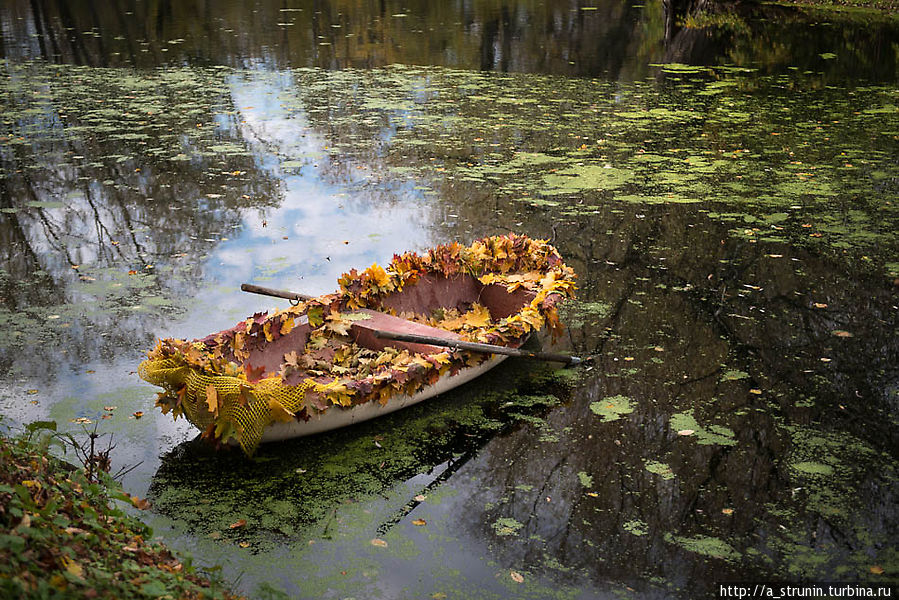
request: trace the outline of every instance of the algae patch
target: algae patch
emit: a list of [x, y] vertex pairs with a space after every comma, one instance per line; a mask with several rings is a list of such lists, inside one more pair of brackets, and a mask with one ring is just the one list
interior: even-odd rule
[[638, 536], [644, 536], [648, 534], [648, 525], [644, 522], [640, 520], [635, 519], [625, 522], [622, 526], [622, 528], [633, 535]]
[[524, 526], [523, 524], [512, 518], [508, 517], [503, 517], [496, 520], [491, 526], [497, 536], [510, 536], [517, 535]]
[[593, 413], [602, 417], [602, 422], [609, 422], [621, 419], [624, 415], [632, 413], [635, 408], [635, 403], [631, 398], [621, 395], [617, 395], [604, 398], [601, 400], [590, 404], [590, 408]]
[[672, 415], [670, 419], [670, 427], [672, 431], [676, 431], [693, 430], [692, 434], [684, 437], [687, 439], [692, 439], [701, 445], [720, 445], [729, 446], [736, 445], [735, 435], [734, 431], [726, 427], [718, 425], [710, 425], [706, 427], [701, 426], [694, 416], [692, 409], [685, 412]]
[[675, 475], [671, 468], [668, 464], [653, 460], [647, 460], [645, 463], [645, 469], [650, 472], [658, 475], [667, 480], [675, 479]]
[[791, 463], [790, 467], [801, 473], [807, 475], [815, 475], [828, 476], [833, 474], [834, 470], [830, 465], [811, 461], [802, 461], [804, 462]]
[[733, 561], [740, 559], [742, 554], [736, 550], [729, 544], [723, 540], [717, 537], [698, 535], [693, 537], [677, 536], [667, 532], [664, 537], [665, 541], [669, 543], [676, 544], [688, 551], [710, 557]]
[[593, 477], [587, 473], [583, 471], [578, 473], [578, 478], [580, 483], [583, 487], [588, 488], [592, 487], [593, 483]]

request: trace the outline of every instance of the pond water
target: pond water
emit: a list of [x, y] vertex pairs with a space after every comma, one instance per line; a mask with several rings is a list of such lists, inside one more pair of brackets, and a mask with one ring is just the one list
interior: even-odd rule
[[[0, 6], [0, 261], [0, 413], [8, 430], [40, 418], [77, 433], [87, 418], [115, 437], [114, 468], [139, 464], [122, 479], [127, 490], [152, 501], [144, 516], [165, 543], [190, 552], [254, 598], [693, 598], [713, 594], [718, 582], [748, 580], [882, 581], [899, 579], [899, 340], [899, 87], [897, 18], [858, 11], [823, 12], [768, 6], [671, 24], [659, 1], [532, 2], [173, 2], [10, 1]], [[212, 453], [192, 442], [196, 432], [153, 409], [157, 389], [138, 380], [136, 366], [158, 336], [199, 337], [278, 303], [238, 292], [242, 281], [312, 293], [332, 291], [341, 272], [391, 260], [393, 253], [511, 231], [551, 240], [579, 275], [578, 299], [563, 310], [569, 331], [561, 346], [596, 360], [575, 370], [509, 360], [487, 377], [437, 400], [354, 428], [262, 449], [253, 459]]]

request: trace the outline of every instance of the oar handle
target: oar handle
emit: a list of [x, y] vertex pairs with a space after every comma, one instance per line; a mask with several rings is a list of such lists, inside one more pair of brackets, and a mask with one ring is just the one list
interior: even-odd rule
[[244, 283], [240, 285], [242, 291], [297, 301], [307, 301], [313, 298], [310, 296], [291, 291], [279, 290], [274, 289], [247, 283]]
[[564, 354], [543, 352], [533, 352], [501, 346], [476, 342], [472, 342], [424, 335], [377, 330], [371, 330], [375, 337], [387, 339], [445, 347], [484, 353], [499, 354], [517, 357], [557, 362], [574, 365], [583, 362], [579, 357]]

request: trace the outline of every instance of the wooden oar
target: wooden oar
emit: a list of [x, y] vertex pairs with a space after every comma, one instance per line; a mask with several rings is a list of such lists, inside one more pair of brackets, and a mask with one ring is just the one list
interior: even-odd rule
[[[517, 357], [556, 362], [573, 365], [582, 363], [583, 359], [578, 357], [564, 354], [528, 351], [496, 345], [458, 340], [418, 334], [403, 333], [376, 329], [371, 332], [378, 338], [466, 350], [483, 353], [499, 354]], [[245, 283], [240, 286], [242, 291], [287, 299], [293, 301], [302, 301], [311, 300], [311, 296], [290, 291], [278, 290], [252, 284]]]
[[282, 298], [294, 301], [307, 301], [312, 299], [314, 297], [290, 291], [280, 290], [274, 289], [247, 283], [243, 283], [241, 286], [241, 290], [246, 292]]
[[584, 362], [581, 358], [565, 354], [542, 352], [534, 352], [508, 347], [476, 342], [471, 342], [431, 336], [378, 330], [374, 330], [373, 334], [379, 338], [438, 346], [484, 353], [499, 354], [516, 357], [558, 362], [574, 365]]

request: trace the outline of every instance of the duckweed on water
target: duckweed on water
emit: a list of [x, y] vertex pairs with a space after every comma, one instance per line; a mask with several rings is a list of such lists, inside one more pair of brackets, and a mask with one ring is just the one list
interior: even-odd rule
[[[561, 210], [576, 214], [603, 202], [681, 203], [699, 201], [749, 214], [788, 214], [800, 221], [826, 226], [819, 240], [790, 225], [765, 231], [766, 238], [825, 244], [838, 250], [896, 246], [897, 205], [889, 200], [896, 193], [889, 175], [895, 162], [892, 131], [899, 129], [894, 89], [887, 87], [809, 89], [801, 85], [801, 75], [760, 76], [747, 71], [715, 67], [697, 68], [717, 79], [698, 78], [660, 91], [654, 79], [625, 84], [594, 80], [563, 79], [536, 75], [468, 72], [431, 67], [392, 66], [378, 69], [331, 71], [300, 69], [288, 73], [296, 85], [280, 97], [284, 119], [302, 115], [315, 127], [321, 124], [334, 135], [328, 149], [331, 163], [363, 160], [386, 172], [413, 177], [439, 194], [448, 184], [489, 186], [502, 203], [526, 202], [538, 210]], [[187, 158], [216, 157], [238, 162], [249, 156], [244, 143], [217, 137], [223, 128], [209, 121], [214, 114], [236, 116], [234, 107], [222, 103], [230, 82], [260, 80], [283, 75], [225, 69], [171, 69], [144, 77], [121, 78], [118, 71], [38, 63], [3, 64], [3, 120], [10, 143], [33, 144], [35, 139], [108, 140], [116, 144], [115, 156], [130, 165], [177, 163]], [[33, 110], [64, 114], [62, 127], [50, 130], [36, 125]], [[306, 150], [299, 146], [278, 158], [286, 168], [302, 167], [318, 158], [296, 159]], [[756, 93], [771, 87], [792, 89], [789, 97]], [[695, 67], [663, 65], [664, 72], [695, 72]], [[50, 87], [50, 94], [28, 94], [39, 82]], [[97, 108], [90, 100], [96, 97], [116, 98]], [[805, 117], [809, 106], [819, 112], [814, 122]]]
[[579, 481], [584, 488], [589, 488], [593, 486], [593, 477], [587, 473], [582, 471], [577, 474]]
[[508, 536], [517, 535], [524, 525], [512, 518], [505, 517], [498, 519], [491, 525], [496, 534], [500, 536]]
[[617, 395], [604, 398], [600, 401], [591, 403], [590, 408], [593, 413], [602, 417], [602, 422], [609, 422], [621, 419], [624, 415], [632, 413], [635, 407], [635, 403], [631, 398], [621, 395]]
[[636, 536], [643, 536], [647, 535], [648, 531], [648, 525], [644, 522], [640, 520], [632, 520], [624, 523], [622, 526], [624, 530]]
[[647, 460], [645, 463], [645, 469], [650, 472], [659, 475], [665, 480], [670, 480], [675, 478], [675, 475], [671, 468], [668, 464], [653, 460]]
[[664, 538], [667, 542], [679, 545], [689, 551], [704, 555], [709, 557], [733, 561], [741, 558], [741, 553], [735, 550], [731, 545], [717, 537], [713, 537], [701, 535], [693, 537], [678, 536], [666, 532]]
[[694, 440], [701, 445], [720, 445], [729, 446], [736, 445], [737, 441], [734, 438], [734, 431], [726, 427], [718, 425], [710, 425], [706, 428], [702, 427], [693, 415], [693, 409], [685, 412], [673, 414], [670, 418], [670, 428], [672, 432], [687, 431], [692, 431], [692, 433], [683, 437]]
[[[591, 233], [590, 247], [581, 239], [565, 241], [585, 278], [584, 300], [567, 308], [566, 324], [597, 346], [628, 327], [627, 318], [653, 319], [661, 304], [653, 296], [616, 295], [618, 269], [630, 276], [644, 239], [671, 220], [685, 239], [659, 250], [672, 271], [655, 267], [643, 286], [682, 296], [692, 318], [708, 274], [714, 286], [724, 271], [737, 270], [755, 259], [752, 248], [805, 260], [826, 255], [869, 256], [873, 273], [898, 274], [895, 135], [899, 128], [895, 89], [883, 86], [853, 89], [808, 85], [801, 74], [765, 76], [719, 68], [666, 65], [659, 70], [673, 78], [626, 83], [399, 66], [367, 70], [293, 70], [275, 74], [227, 69], [176, 69], [127, 78], [119, 71], [37, 63], [4, 65], [1, 146], [12, 162], [2, 175], [9, 186], [21, 186], [18, 168], [36, 178], [60, 168], [101, 184], [94, 191], [15, 202], [0, 214], [37, 226], [42, 218], [90, 222], [87, 198], [134, 198], [153, 232], [124, 226], [113, 234], [134, 234], [130, 247], [59, 237], [68, 251], [99, 247], [124, 252], [69, 264], [60, 251], [46, 278], [65, 282], [68, 297], [26, 311], [0, 313], [0, 346], [20, 350], [28, 333], [42, 327], [42, 346], [73, 340], [79, 324], [145, 311], [163, 318], [180, 305], [162, 281], [185, 275], [171, 248], [195, 260], [214, 247], [240, 211], [276, 202], [278, 176], [305, 177], [304, 170], [321, 160], [327, 182], [339, 180], [351, 167], [367, 174], [347, 189], [388, 190], [406, 184], [456, 223], [476, 219], [483, 203], [490, 215], [470, 227], [540, 226], [549, 222]], [[847, 436], [824, 433], [813, 427], [767, 426], [761, 406], [729, 405], [750, 375], [714, 359], [696, 396], [661, 413], [646, 412], [633, 398], [650, 398], [661, 405], [668, 388], [680, 387], [682, 372], [649, 389], [654, 375], [677, 368], [676, 336], [666, 325], [666, 339], [641, 339], [635, 348], [663, 342], [666, 350], [610, 387], [593, 382], [584, 370], [566, 369], [555, 378], [587, 390], [574, 431], [587, 421], [601, 432], [622, 429], [621, 446], [582, 440], [569, 457], [585, 460], [559, 474], [563, 489], [605, 516], [609, 501], [639, 502], [639, 494], [615, 496], [629, 486], [608, 478], [589, 448], [626, 452], [620, 472], [672, 503], [704, 468], [721, 488], [696, 492], [714, 510], [694, 514], [696, 529], [657, 533], [630, 508], [606, 529], [580, 514], [561, 514], [601, 560], [613, 560], [606, 538], [650, 542], [701, 561], [743, 559], [749, 566], [785, 564], [782, 574], [833, 574], [832, 564], [864, 574], [872, 561], [807, 537], [835, 522], [851, 545], [895, 571], [896, 555], [885, 551], [891, 532], [861, 531], [857, 482], [895, 487], [894, 460]], [[547, 454], [571, 441], [546, 410], [562, 403], [545, 379], [510, 395], [499, 388], [474, 401], [466, 397], [316, 440], [315, 447], [290, 443], [247, 464], [181, 447], [165, 458], [152, 488], [156, 509], [188, 528], [210, 554], [234, 552], [249, 571], [265, 572], [273, 555], [288, 547], [304, 580], [292, 583], [310, 597], [374, 591], [384, 560], [415, 559], [422, 550], [394, 519], [424, 489], [431, 507], [451, 503], [456, 487], [439, 485], [442, 473], [471, 459], [489, 439], [552, 442], [538, 447]], [[235, 83], [265, 85], [267, 78], [292, 81], [277, 88], [278, 119], [308, 119], [308, 130], [327, 136], [327, 152], [309, 152], [298, 139], [259, 155], [240, 134], [241, 111], [228, 100]], [[774, 472], [757, 525], [722, 537], [701, 519], [720, 517], [719, 494], [741, 485], [739, 464], [758, 449], [758, 478]], [[522, 536], [530, 512], [465, 516], [509, 555], [535, 555], [527, 543], [548, 544], [545, 530]], [[540, 474], [526, 484], [515, 477], [493, 483], [500, 493], [527, 493], [557, 522], [565, 501]], [[680, 279], [708, 266], [696, 255], [693, 233], [704, 231], [724, 253], [694, 280]], [[756, 309], [735, 338], [752, 347], [754, 328], [766, 323]], [[448, 566], [444, 581], [476, 586]], [[386, 527], [386, 549], [369, 544], [379, 527]], [[125, 401], [108, 402], [130, 407], [141, 392], [127, 389]], [[271, 262], [258, 273], [275, 278], [284, 272]], [[772, 292], [793, 301], [794, 282]], [[41, 114], [57, 114], [59, 126], [44, 127]], [[65, 401], [51, 413], [59, 419], [75, 404]], [[73, 148], [90, 147], [92, 156], [81, 163]], [[439, 522], [429, 516], [417, 535], [432, 531]], [[447, 226], [448, 235], [466, 235], [465, 225]], [[243, 557], [242, 542], [265, 558]], [[95, 299], [101, 313], [79, 314]], [[142, 236], [162, 236], [155, 251]], [[657, 461], [632, 451], [639, 442]], [[821, 292], [814, 301], [835, 303]], [[86, 300], [73, 309], [69, 297]], [[93, 97], [111, 98], [99, 107]]]

